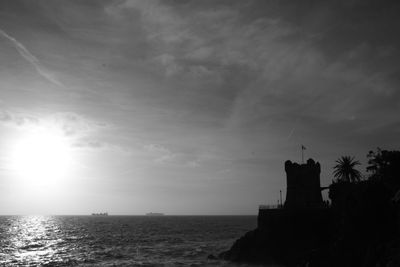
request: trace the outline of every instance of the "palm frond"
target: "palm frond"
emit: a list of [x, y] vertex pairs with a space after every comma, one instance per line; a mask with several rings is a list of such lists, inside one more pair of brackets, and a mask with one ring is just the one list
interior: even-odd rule
[[342, 157], [336, 160], [336, 165], [332, 168], [334, 169], [333, 174], [336, 179], [349, 182], [355, 182], [360, 180], [361, 176], [361, 174], [355, 167], [362, 164], [357, 160], [355, 160], [355, 157], [347, 156], [342, 156]]

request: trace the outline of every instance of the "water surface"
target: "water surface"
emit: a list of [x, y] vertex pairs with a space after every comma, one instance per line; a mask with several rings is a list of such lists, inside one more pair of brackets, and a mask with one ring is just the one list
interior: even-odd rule
[[232, 264], [222, 261], [207, 260], [208, 254], [216, 254], [229, 248], [233, 242], [247, 231], [256, 228], [256, 216], [165, 216], [159, 217], [137, 216], [109, 216], [105, 217], [87, 216], [1, 216], [0, 221], [0, 265], [16, 265], [69, 266], [73, 265], [86, 266], [133, 266], [231, 266]]

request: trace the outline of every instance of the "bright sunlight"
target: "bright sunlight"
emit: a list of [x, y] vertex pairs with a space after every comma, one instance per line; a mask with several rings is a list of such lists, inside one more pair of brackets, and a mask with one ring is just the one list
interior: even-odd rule
[[11, 155], [11, 166], [18, 176], [30, 184], [39, 184], [44, 185], [55, 182], [60, 178], [65, 176], [69, 169], [71, 161], [71, 148], [66, 138], [61, 131], [54, 131], [54, 129], [48, 128], [38, 130], [29, 132], [22, 136], [17, 140]]

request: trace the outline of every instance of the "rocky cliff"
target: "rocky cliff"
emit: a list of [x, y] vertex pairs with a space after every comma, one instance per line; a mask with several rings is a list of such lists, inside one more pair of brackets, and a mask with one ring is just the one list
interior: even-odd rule
[[283, 209], [271, 210], [260, 210], [257, 229], [249, 232], [235, 242], [230, 250], [220, 254], [221, 258], [232, 261], [262, 264], [280, 264], [286, 266], [400, 266], [399, 208], [384, 185], [378, 182], [366, 181], [357, 184], [347, 183], [335, 183], [330, 186], [330, 196], [332, 203], [331, 208], [319, 209], [287, 210]]

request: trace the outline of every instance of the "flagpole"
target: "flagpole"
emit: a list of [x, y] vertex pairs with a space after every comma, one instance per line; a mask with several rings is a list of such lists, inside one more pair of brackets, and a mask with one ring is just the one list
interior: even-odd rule
[[302, 164], [304, 164], [304, 150], [307, 149], [303, 146], [305, 145], [301, 145], [301, 150], [302, 160]]
[[304, 164], [304, 153], [303, 144], [301, 148], [302, 156], [302, 164]]

